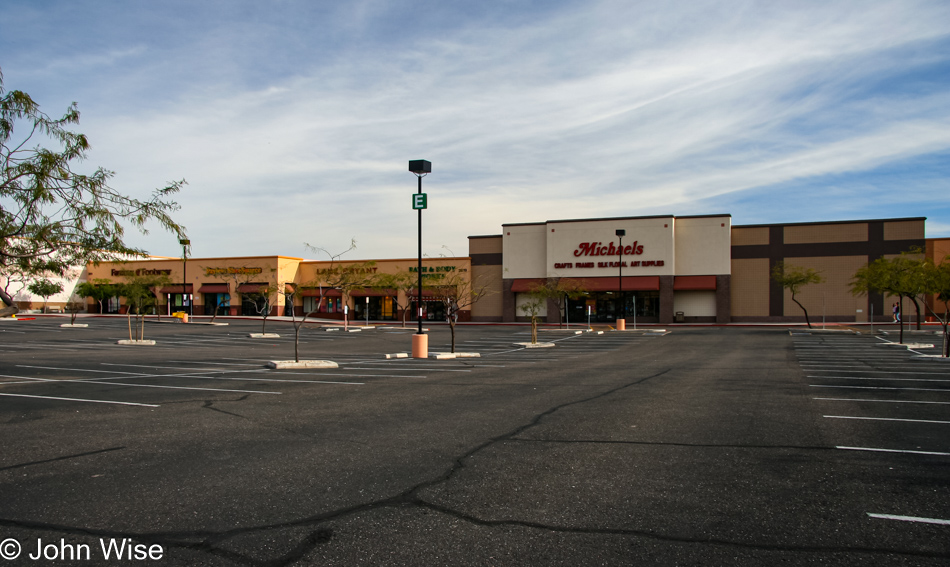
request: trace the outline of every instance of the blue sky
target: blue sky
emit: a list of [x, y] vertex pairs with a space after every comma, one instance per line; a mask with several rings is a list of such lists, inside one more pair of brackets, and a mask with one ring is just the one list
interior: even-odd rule
[[[732, 214], [734, 224], [927, 216], [928, 237], [950, 236], [950, 5], [947, 1], [596, 1], [271, 1], [139, 2], [7, 0], [0, 5], [0, 63], [6, 88], [27, 91], [49, 114], [60, 114], [75, 100], [93, 148], [87, 165], [116, 170], [113, 187], [141, 197], [172, 179], [187, 179], [176, 218], [188, 228], [195, 256], [287, 255], [317, 258], [303, 243], [338, 252], [357, 239], [349, 258], [415, 257], [416, 217], [409, 201], [417, 182], [406, 166], [410, 159], [429, 159], [434, 172], [423, 181], [430, 203], [424, 219], [424, 252], [429, 256], [467, 254], [467, 236], [500, 233], [502, 223], [663, 214]], [[174, 236], [155, 231], [128, 240], [156, 254], [180, 254]]]

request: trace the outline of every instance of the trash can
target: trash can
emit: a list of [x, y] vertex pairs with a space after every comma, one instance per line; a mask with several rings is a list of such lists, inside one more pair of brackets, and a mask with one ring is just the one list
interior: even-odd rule
[[684, 312], [680, 311], [676, 312], [675, 313], [675, 322], [678, 323], [684, 323], [685, 321], [685, 316]]

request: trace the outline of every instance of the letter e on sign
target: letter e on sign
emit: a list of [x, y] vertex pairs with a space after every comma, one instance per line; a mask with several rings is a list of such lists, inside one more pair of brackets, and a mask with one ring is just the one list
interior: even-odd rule
[[418, 193], [412, 195], [412, 207], [414, 210], [423, 209], [427, 209], [427, 193]]

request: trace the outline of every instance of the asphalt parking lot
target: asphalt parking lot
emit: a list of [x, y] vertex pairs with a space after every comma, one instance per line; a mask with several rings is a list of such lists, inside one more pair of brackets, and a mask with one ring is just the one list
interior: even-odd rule
[[[148, 323], [145, 334], [156, 346], [118, 346], [115, 341], [128, 337], [125, 320], [91, 318], [86, 329], [63, 329], [55, 318], [0, 323], [0, 415], [4, 436], [0, 464], [0, 555], [10, 565], [105, 565], [142, 562], [157, 565], [756, 565], [764, 564], [948, 565], [950, 558], [950, 363], [919, 357], [936, 349], [889, 346], [887, 336], [790, 333], [783, 328], [679, 327], [667, 334], [542, 332], [556, 347], [528, 350], [514, 345], [529, 339], [526, 327], [466, 326], [458, 328], [458, 350], [481, 353], [479, 358], [448, 360], [384, 359], [385, 354], [409, 351], [412, 329], [386, 328], [356, 332], [309, 327], [300, 332], [301, 357], [334, 360], [339, 369], [267, 370], [265, 361], [293, 358], [293, 336], [288, 323], [267, 323], [281, 338], [251, 339], [261, 322], [235, 320], [224, 326]], [[448, 328], [432, 327], [429, 350], [448, 350]]]

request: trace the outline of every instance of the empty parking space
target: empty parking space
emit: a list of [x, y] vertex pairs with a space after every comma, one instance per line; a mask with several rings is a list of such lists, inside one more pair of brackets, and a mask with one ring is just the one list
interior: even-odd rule
[[[921, 345], [939, 342], [939, 337], [914, 335], [912, 348], [898, 344], [893, 336], [847, 335], [817, 335], [794, 337], [796, 356], [805, 374], [809, 389], [823, 419], [829, 422], [828, 435], [835, 448], [842, 451], [874, 455], [881, 468], [889, 471], [920, 467], [946, 467], [950, 453], [950, 365], [945, 361], [920, 355], [935, 353], [932, 347]], [[950, 511], [941, 503], [934, 507], [926, 482], [917, 481], [922, 490], [911, 490], [900, 497], [879, 500], [877, 509], [867, 511], [868, 517], [876, 520], [914, 522], [944, 525], [950, 523]]]

